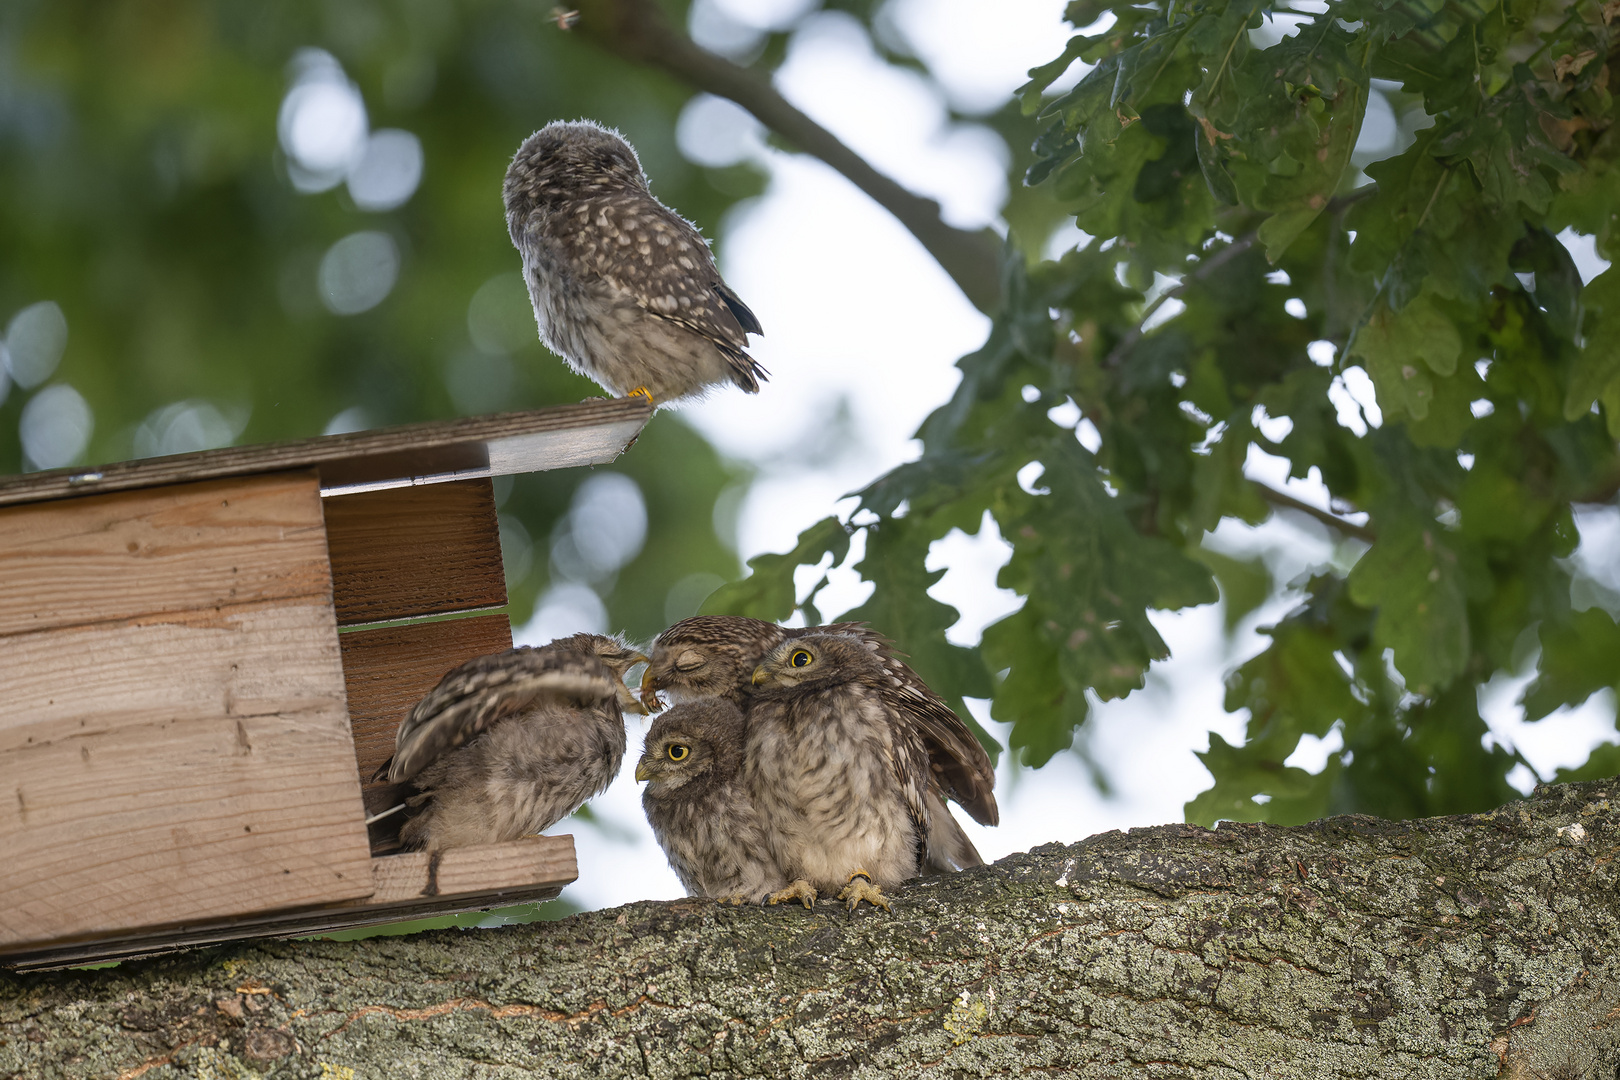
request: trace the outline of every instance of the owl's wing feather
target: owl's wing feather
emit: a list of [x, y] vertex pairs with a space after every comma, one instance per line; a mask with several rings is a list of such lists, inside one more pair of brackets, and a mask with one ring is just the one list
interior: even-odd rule
[[407, 780], [448, 751], [465, 744], [502, 719], [529, 707], [542, 695], [591, 700], [616, 697], [616, 680], [603, 662], [574, 652], [544, 648], [519, 648], [470, 660], [449, 672], [438, 685], [415, 705], [396, 733], [396, 749], [386, 776], [393, 784]]
[[874, 675], [869, 681], [865, 678], [861, 679], [876, 699], [877, 710], [889, 727], [889, 737], [884, 744], [888, 767], [898, 783], [912, 823], [916, 849], [916, 866], [924, 866], [927, 854], [931, 812], [930, 802], [942, 805], [929, 791], [928, 754], [915, 729], [882, 692], [883, 677]]
[[861, 622], [844, 622], [829, 625], [819, 631], [857, 635], [883, 662], [887, 682], [879, 688], [889, 706], [912, 722], [926, 749], [931, 773], [944, 795], [960, 804], [977, 822], [993, 826], [999, 824], [999, 810], [993, 792], [995, 771], [982, 745], [956, 713], [905, 662], [891, 640]]
[[557, 236], [574, 251], [576, 265], [592, 269], [605, 281], [628, 296], [649, 313], [683, 325], [718, 343], [741, 349], [747, 346], [747, 332], [760, 332], [756, 317], [723, 283], [707, 243], [695, 227], [665, 206], [644, 196], [605, 196], [586, 204], [593, 229], [571, 229]]
[[743, 330], [748, 333], [763, 336], [763, 329], [754, 312], [721, 280], [715, 286], [715, 290], [734, 316]]
[[724, 358], [737, 385], [753, 393], [769, 372], [746, 353], [748, 333], [763, 334], [757, 316], [723, 283], [707, 243], [693, 225], [649, 196], [639, 195], [604, 196], [581, 205], [582, 218], [595, 227], [558, 230], [554, 237], [569, 249], [575, 265], [629, 298], [650, 315], [675, 324], [714, 344]]
[[943, 873], [984, 865], [983, 859], [938, 794], [930, 787], [926, 797], [928, 813], [927, 837], [925, 857], [925, 870]]

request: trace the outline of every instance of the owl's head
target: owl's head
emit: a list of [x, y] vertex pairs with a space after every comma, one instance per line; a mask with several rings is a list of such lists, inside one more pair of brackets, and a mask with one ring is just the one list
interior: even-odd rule
[[506, 192], [509, 210], [516, 195], [540, 200], [561, 195], [573, 195], [594, 187], [606, 190], [634, 187], [645, 190], [647, 182], [634, 149], [616, 132], [592, 121], [583, 119], [578, 121], [555, 121], [533, 134], [520, 146], [507, 173]]
[[609, 669], [617, 683], [617, 698], [622, 711], [645, 716], [647, 711], [624, 681], [627, 671], [636, 664], [646, 662], [648, 658], [619, 636], [588, 633], [579, 633], [567, 638], [556, 639], [552, 644], [577, 652], [595, 656]]
[[878, 645], [855, 634], [810, 634], [786, 640], [770, 650], [752, 673], [751, 684], [757, 690], [806, 686], [819, 686], [851, 681], [864, 675], [882, 675], [882, 661], [877, 652]]
[[784, 629], [768, 622], [739, 616], [697, 616], [679, 622], [659, 635], [649, 649], [651, 657], [641, 683], [642, 702], [650, 709], [660, 708], [658, 692], [666, 689], [676, 701], [710, 697], [735, 700], [747, 690], [749, 675], [762, 656], [786, 636]]
[[635, 779], [648, 783], [647, 796], [654, 799], [671, 793], [696, 781], [704, 781], [700, 788], [735, 777], [741, 767], [746, 725], [742, 712], [731, 702], [719, 699], [705, 699], [676, 706], [666, 711], [655, 720], [644, 739], [644, 750], [635, 770]]

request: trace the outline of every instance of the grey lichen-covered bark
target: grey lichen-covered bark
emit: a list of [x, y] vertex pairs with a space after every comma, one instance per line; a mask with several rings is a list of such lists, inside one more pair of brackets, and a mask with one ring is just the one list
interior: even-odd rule
[[1620, 826], [1614, 782], [1555, 787], [1489, 814], [1395, 823], [1354, 816], [1294, 828], [1165, 826], [1042, 848], [983, 869], [917, 883], [898, 892], [893, 912], [727, 908], [705, 900], [636, 904], [538, 925], [347, 942], [303, 941], [220, 948], [102, 970], [0, 977], [0, 1077], [176, 1077], [659, 1077], [982, 1076], [1034, 1072], [1086, 1077], [1505, 1077], [1612, 1080], [1620, 1063]]

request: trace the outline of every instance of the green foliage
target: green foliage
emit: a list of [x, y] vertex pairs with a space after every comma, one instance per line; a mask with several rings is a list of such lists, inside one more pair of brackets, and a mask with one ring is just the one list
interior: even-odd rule
[[[1482, 809], [1514, 796], [1506, 777], [1523, 759], [1490, 743], [1476, 700], [1484, 681], [1524, 669], [1526, 643], [1540, 639], [1538, 675], [1524, 697], [1531, 719], [1615, 684], [1620, 642], [1611, 613], [1571, 606], [1574, 503], [1613, 503], [1620, 486], [1619, 280], [1611, 270], [1584, 287], [1558, 233], [1588, 232], [1605, 259], [1620, 252], [1620, 186], [1612, 95], [1620, 86], [1620, 26], [1603, 4], [1509, 0], [1403, 4], [1341, 0], [1320, 15], [1264, 0], [1078, 2], [1067, 13], [1081, 33], [1020, 92], [1033, 184], [1050, 191], [1094, 240], [1053, 263], [1008, 258], [1006, 300], [984, 348], [961, 360], [959, 389], [919, 430], [923, 455], [865, 489], [845, 528], [868, 535], [860, 572], [877, 590], [867, 609], [888, 619], [913, 602], [908, 641], [930, 679], [981, 668], [993, 675], [993, 716], [1012, 723], [1012, 745], [1033, 765], [1068, 747], [1092, 700], [1128, 695], [1166, 651], [1148, 613], [1226, 598], [1230, 627], [1273, 588], [1259, 558], [1205, 546], [1224, 519], [1255, 525], [1285, 501], [1244, 475], [1253, 448], [1287, 459], [1290, 476], [1319, 478], [1331, 499], [1335, 552], [1289, 592], [1296, 606], [1266, 630], [1268, 645], [1229, 676], [1226, 708], [1249, 714], [1241, 746], [1214, 737], [1203, 758], [1215, 780], [1187, 815], [1297, 821], [1333, 811], [1405, 816]], [[1013, 549], [999, 583], [1023, 596], [1022, 608], [986, 629], [974, 662], [941, 649], [950, 611], [927, 607], [926, 547], [955, 527], [973, 531], [987, 512]], [[795, 567], [833, 555], [831, 519], [805, 535], [797, 552], [754, 560], [754, 575], [712, 603], [785, 614], [797, 600]], [[1339, 420], [1352, 367], [1370, 375], [1382, 416], [1366, 425]], [[1357, 147], [1374, 96], [1398, 117], [1395, 145], [1375, 154]], [[1304, 739], [1337, 732], [1343, 743], [1318, 774], [1285, 764]], [[1046, 89], [1079, 59], [1093, 66], [1070, 91], [1051, 97]], [[1586, 770], [1615, 768], [1614, 753], [1601, 747]]]
[[[72, 385], [92, 409], [95, 431], [80, 461], [318, 434], [341, 412], [363, 427], [555, 404], [600, 394], [540, 346], [501, 211], [501, 176], [520, 140], [549, 120], [589, 115], [622, 129], [637, 148], [657, 193], [714, 235], [722, 211], [761, 188], [761, 176], [747, 167], [707, 172], [684, 161], [674, 146], [675, 120], [690, 91], [604, 54], [545, 18], [545, 8], [503, 0], [432, 3], [293, 2], [262, 5], [186, 0], [162, 4], [17, 1], [0, 5], [0, 331], [17, 310], [52, 300], [67, 317], [67, 348], [51, 382]], [[710, 510], [721, 490], [744, 477], [676, 417], [662, 414], [616, 468], [638, 481], [656, 542], [613, 575], [593, 581], [615, 626], [645, 637], [666, 625], [666, 597], [683, 577], [733, 577], [739, 566], [715, 532]], [[371, 212], [358, 207], [343, 184], [309, 195], [296, 190], [276, 126], [303, 48], [329, 52], [363, 96], [371, 129], [403, 128], [420, 139], [425, 163], [420, 188], [399, 208]], [[502, 506], [514, 623], [522, 623], [551, 579], [548, 552], [585, 470], [518, 478]], [[381, 303], [356, 315], [337, 315], [322, 305], [316, 276], [323, 256], [339, 239], [364, 229], [384, 233], [401, 253], [398, 282]], [[0, 475], [22, 469], [20, 413], [44, 386], [12, 387], [0, 399]], [[152, 445], [154, 428], [198, 411], [231, 420], [229, 429]]]

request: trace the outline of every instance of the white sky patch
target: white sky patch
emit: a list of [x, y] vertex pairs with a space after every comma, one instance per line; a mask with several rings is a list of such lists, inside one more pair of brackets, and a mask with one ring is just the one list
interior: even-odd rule
[[93, 412], [81, 394], [69, 384], [54, 384], [37, 391], [23, 407], [19, 419], [19, 435], [25, 459], [25, 469], [31, 470], [56, 468], [72, 464], [84, 453], [94, 428]]
[[1542, 778], [1550, 780], [1559, 768], [1573, 767], [1584, 762], [1594, 747], [1603, 744], [1620, 742], [1615, 723], [1616, 705], [1613, 690], [1600, 690], [1578, 707], [1561, 707], [1541, 720], [1531, 723], [1524, 720], [1518, 701], [1536, 673], [1532, 668], [1518, 675], [1500, 672], [1480, 688], [1478, 697], [1481, 716], [1489, 727], [1488, 742], [1518, 750]]
[[[877, 169], [916, 192], [940, 200], [943, 218], [960, 228], [978, 228], [996, 221], [1006, 194], [1007, 150], [998, 135], [975, 124], [950, 124], [941, 92], [926, 76], [885, 64], [877, 57], [863, 28], [851, 15], [825, 11], [808, 19], [793, 36], [785, 62], [775, 74], [775, 84], [785, 97], [839, 137]], [[837, 235], [847, 238], [853, 234], [842, 222]], [[873, 109], [873, 101], [883, 101], [882, 109]]]
[[1299, 768], [1313, 774], [1319, 774], [1325, 767], [1329, 758], [1343, 749], [1342, 721], [1336, 721], [1325, 736], [1319, 737], [1307, 733], [1302, 735], [1296, 749], [1284, 762], [1285, 766]]
[[[954, 107], [964, 113], [981, 114], [995, 110], [1028, 80], [1028, 68], [1057, 59], [1075, 31], [1062, 20], [1062, 5], [1043, 0], [999, 0], [991, 6], [979, 0], [893, 0], [883, 8], [883, 18], [892, 25], [945, 89]], [[1059, 91], [1073, 85], [1090, 66], [1077, 61], [1053, 89]]]
[[1576, 233], [1572, 228], [1566, 228], [1556, 237], [1570, 253], [1584, 284], [1589, 283], [1592, 279], [1609, 268], [1610, 262], [1601, 258], [1596, 252], [1595, 237], [1589, 234]]
[[962, 618], [945, 634], [948, 640], [966, 647], [978, 644], [985, 626], [1022, 608], [1023, 599], [1012, 590], [998, 587], [995, 583], [997, 573], [1010, 560], [1012, 548], [1002, 537], [995, 519], [986, 511], [977, 533], [969, 535], [956, 528], [931, 545], [925, 566], [929, 571], [945, 569], [947, 573], [927, 591], [932, 597], [957, 608]]

